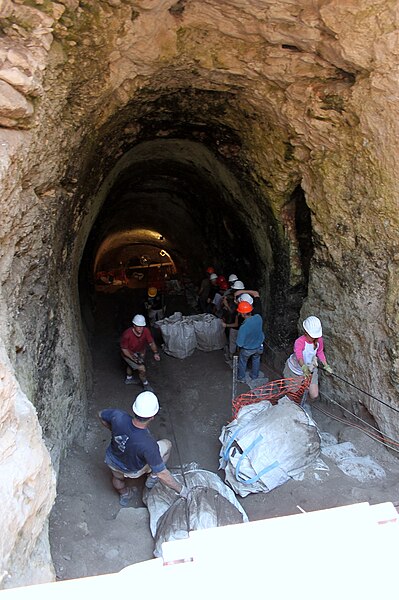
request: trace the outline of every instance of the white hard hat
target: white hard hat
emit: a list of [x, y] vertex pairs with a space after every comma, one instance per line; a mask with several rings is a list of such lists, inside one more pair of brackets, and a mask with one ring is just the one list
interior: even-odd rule
[[238, 280], [238, 279], [237, 275], [233, 274], [231, 274], [228, 278], [228, 282], [231, 283], [232, 283]]
[[211, 281], [217, 279], [218, 277], [219, 276], [215, 273], [211, 273], [209, 278]]
[[144, 316], [140, 314], [136, 314], [132, 320], [132, 323], [137, 326], [146, 326], [145, 316], [144, 318]]
[[253, 302], [253, 298], [250, 294], [244, 293], [239, 296], [238, 301], [239, 302], [245, 301], [251, 304], [252, 306]]
[[232, 288], [232, 289], [236, 290], [240, 290], [245, 289], [244, 283], [241, 281], [237, 280], [233, 283]]
[[310, 337], [314, 338], [318, 338], [322, 336], [322, 328], [321, 321], [315, 316], [310, 316], [303, 321], [303, 327], [305, 331]]
[[132, 406], [132, 410], [137, 416], [145, 418], [149, 418], [157, 414], [159, 410], [159, 403], [157, 397], [153, 392], [147, 391], [143, 391], [137, 396], [135, 401]]

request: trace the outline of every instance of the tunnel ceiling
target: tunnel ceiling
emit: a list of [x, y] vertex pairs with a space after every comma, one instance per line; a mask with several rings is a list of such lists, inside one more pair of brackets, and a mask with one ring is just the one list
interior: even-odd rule
[[[100, 253], [131, 243], [148, 242], [165, 249], [193, 275], [200, 276], [206, 263], [215, 261], [221, 267], [233, 269], [239, 261], [241, 272], [251, 273], [252, 281], [261, 275], [259, 266], [262, 262], [250, 227], [244, 225], [246, 215], [259, 211], [247, 187], [238, 181], [233, 172], [202, 143], [178, 139], [163, 139], [140, 144], [124, 154], [103, 185], [104, 190], [99, 191], [97, 201], [101, 207], [91, 235], [92, 252], [98, 262]], [[149, 231], [147, 238], [142, 231]]]

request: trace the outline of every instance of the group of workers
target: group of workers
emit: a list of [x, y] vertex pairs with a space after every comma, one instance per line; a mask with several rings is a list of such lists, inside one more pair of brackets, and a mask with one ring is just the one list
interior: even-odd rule
[[[111, 470], [113, 486], [120, 496], [120, 506], [128, 506], [134, 492], [126, 483], [126, 479], [135, 479], [147, 473], [146, 486], [151, 489], [159, 480], [182, 496], [187, 498], [188, 490], [177, 481], [165, 466], [171, 451], [171, 441], [165, 440], [155, 441], [147, 427], [160, 409], [158, 400], [148, 381], [144, 362], [147, 346], [151, 349], [156, 361], [160, 361], [160, 354], [144, 315], [136, 314], [132, 320], [132, 326], [123, 332], [120, 343], [121, 355], [127, 366], [125, 383], [133, 383], [133, 371], [136, 371], [143, 387], [132, 406], [133, 417], [123, 410], [115, 409], [105, 409], [99, 413], [100, 420], [112, 433], [111, 442], [106, 452], [105, 462]], [[258, 291], [246, 289], [244, 283], [233, 273], [226, 279], [217, 275], [210, 266], [207, 271], [208, 286], [202, 281], [199, 291], [199, 304], [205, 311], [220, 317], [227, 333], [226, 356], [230, 358], [238, 352], [237, 382], [245, 382], [247, 366], [250, 362], [249, 377], [253, 380], [258, 379], [264, 338], [261, 301]], [[332, 373], [324, 352], [321, 321], [317, 316], [310, 316], [303, 321], [304, 334], [296, 339], [292, 353], [286, 361], [283, 374], [285, 378], [296, 380], [299, 388], [305, 379], [309, 381], [307, 395], [313, 402], [318, 396], [318, 362], [320, 361], [327, 373]], [[156, 288], [148, 290], [149, 299], [156, 298]], [[155, 312], [159, 307], [150, 304], [149, 308]]]
[[264, 338], [263, 327], [262, 310], [259, 292], [255, 290], [246, 289], [244, 283], [234, 274], [230, 274], [228, 278], [216, 274], [213, 267], [208, 267], [206, 271], [206, 277], [202, 280], [199, 291], [199, 306], [201, 311], [213, 314], [222, 320], [222, 324], [226, 331], [226, 341], [225, 354], [226, 362], [230, 362], [234, 354], [239, 353], [237, 380], [241, 383], [245, 382], [247, 365], [250, 361], [250, 378], [254, 380], [259, 378], [260, 358], [263, 352], [263, 344]]
[[[263, 330], [262, 309], [259, 291], [246, 289], [244, 283], [238, 279], [237, 275], [231, 274], [227, 280], [222, 276], [216, 275], [213, 267], [207, 267], [206, 276], [201, 283], [199, 294], [199, 303], [205, 312], [210, 312], [221, 318], [228, 338], [225, 356], [227, 361], [231, 361], [232, 355], [239, 353], [237, 380], [244, 383], [248, 361], [251, 365], [249, 377], [256, 380], [259, 376], [260, 360], [263, 350], [264, 335]], [[294, 344], [294, 351], [286, 361], [284, 369], [284, 377], [298, 381], [298, 387], [302, 384], [304, 379], [311, 380], [306, 395], [311, 400], [315, 400], [318, 396], [318, 371], [317, 367], [319, 360], [328, 374], [333, 372], [327, 362], [324, 351], [324, 344], [322, 336], [322, 326], [319, 318], [312, 315], [303, 321], [304, 334], [297, 339]]]

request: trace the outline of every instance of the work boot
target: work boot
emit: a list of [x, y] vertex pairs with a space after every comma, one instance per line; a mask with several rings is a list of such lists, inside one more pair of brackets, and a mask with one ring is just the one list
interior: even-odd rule
[[154, 390], [151, 385], [147, 382], [148, 383], [143, 384], [143, 390], [146, 391], [154, 392]]
[[126, 376], [125, 380], [125, 384], [130, 385], [128, 384], [133, 384], [134, 382], [133, 376]]
[[134, 488], [130, 488], [125, 494], [121, 494], [119, 498], [119, 503], [121, 507], [128, 507], [135, 494], [135, 490]]

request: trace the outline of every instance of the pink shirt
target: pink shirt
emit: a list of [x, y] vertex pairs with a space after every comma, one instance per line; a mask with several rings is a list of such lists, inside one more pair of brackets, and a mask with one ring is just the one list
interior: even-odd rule
[[[305, 343], [310, 343], [306, 341], [306, 335], [298, 337], [294, 344], [294, 353], [298, 361], [301, 359], [303, 360], [303, 352], [305, 348]], [[324, 346], [323, 337], [318, 338], [316, 354], [317, 358], [323, 363], [326, 363], [326, 358], [324, 352]]]

